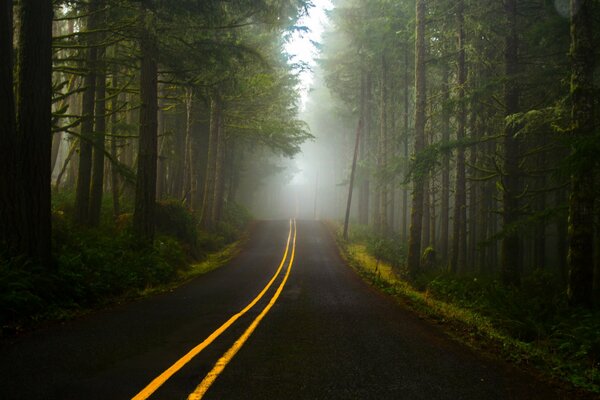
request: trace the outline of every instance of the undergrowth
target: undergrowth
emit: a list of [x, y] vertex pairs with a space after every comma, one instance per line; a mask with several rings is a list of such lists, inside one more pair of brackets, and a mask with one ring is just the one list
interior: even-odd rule
[[241, 237], [250, 219], [249, 215], [242, 207], [234, 205], [225, 210], [222, 224], [211, 232], [201, 231], [193, 215], [177, 201], [169, 201], [158, 203], [156, 218], [157, 234], [152, 247], [142, 246], [131, 231], [131, 213], [126, 212], [114, 220], [110, 214], [110, 202], [106, 200], [103, 208], [102, 221], [98, 228], [86, 228], [78, 226], [71, 220], [73, 199], [72, 195], [62, 194], [53, 198], [53, 245], [54, 265], [52, 269], [44, 269], [22, 258], [7, 259], [0, 254], [0, 319], [1, 335], [10, 335], [44, 320], [69, 318], [80, 313], [116, 302], [149, 294], [175, 285], [198, 274], [206, 272], [223, 264], [234, 254], [237, 240]]
[[454, 335], [476, 347], [485, 347], [516, 363], [532, 365], [550, 375], [561, 379], [593, 393], [600, 393], [600, 311], [568, 308], [565, 291], [559, 281], [552, 275], [544, 271], [537, 271], [523, 278], [521, 288], [507, 287], [492, 277], [458, 276], [432, 267], [411, 281], [404, 270], [405, 251], [399, 239], [383, 239], [371, 234], [366, 228], [354, 228], [347, 242], [342, 239], [338, 229], [337, 239], [343, 254], [360, 275], [383, 291], [396, 297], [418, 311], [446, 324], [452, 331]]

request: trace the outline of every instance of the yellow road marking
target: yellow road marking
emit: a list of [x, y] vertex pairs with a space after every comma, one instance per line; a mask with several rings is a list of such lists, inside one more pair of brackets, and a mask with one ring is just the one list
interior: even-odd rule
[[[155, 379], [141, 391], [136, 395], [131, 400], [145, 400], [151, 395], [172, 376], [210, 344], [225, 331], [238, 319], [255, 305], [261, 299], [271, 286], [281, 271], [286, 260], [289, 248], [292, 231], [292, 221], [290, 218], [290, 229], [288, 235], [286, 247], [283, 257], [276, 272], [268, 283], [258, 295], [242, 310], [233, 316], [216, 330], [202, 342], [187, 353]], [[295, 234], [294, 239], [295, 242]]]
[[200, 400], [227, 365], [245, 343], [257, 327], [261, 321], [273, 306], [280, 295], [286, 283], [290, 273], [294, 259], [296, 243], [296, 223], [294, 218], [294, 236], [291, 255], [289, 265], [286, 273], [280, 285], [268, 304], [247, 329], [236, 341], [233, 345], [217, 362], [212, 369], [192, 393], [188, 396], [187, 400]]

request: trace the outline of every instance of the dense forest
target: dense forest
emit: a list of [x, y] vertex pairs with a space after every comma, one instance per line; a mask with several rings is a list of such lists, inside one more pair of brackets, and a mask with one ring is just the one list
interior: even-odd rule
[[[593, 112], [598, 99], [595, 84], [598, 33], [593, 30], [600, 17], [594, 2], [538, 1], [471, 2], [467, 1], [401, 2], [337, 1], [322, 43], [318, 75], [330, 92], [318, 87], [309, 101], [307, 114], [318, 112], [324, 99], [331, 95], [329, 110], [346, 124], [333, 140], [344, 152], [340, 175], [347, 184], [357, 126], [360, 134], [352, 219], [384, 237], [398, 236], [398, 242], [406, 243], [406, 269], [412, 277], [424, 268], [422, 254], [431, 251], [437, 263], [455, 274], [498, 275], [505, 285], [518, 286], [524, 277], [539, 269], [557, 276], [566, 285], [571, 305], [592, 305], [600, 281], [598, 219], [597, 188], [598, 116]], [[323, 110], [312, 124], [326, 124]], [[339, 197], [339, 209], [346, 205], [346, 195]]]
[[[293, 36], [308, 31], [302, 22], [316, 2], [305, 0], [0, 0], [0, 323], [3, 335], [13, 333], [32, 320], [56, 317], [190, 278], [190, 264], [205, 261], [242, 237], [252, 216], [280, 218], [285, 211], [303, 218], [332, 220], [344, 229], [337, 242], [351, 262], [357, 251], [376, 260], [376, 284], [385, 286], [378, 267], [389, 263], [394, 276], [426, 296], [463, 307], [491, 319], [493, 328], [520, 342], [527, 361], [542, 357], [552, 372], [590, 390], [600, 391], [600, 180], [599, 78], [600, 6], [595, 0], [334, 0], [330, 5], [316, 65], [311, 66], [289, 55], [285, 48]], [[315, 76], [305, 103], [299, 95], [300, 74], [309, 68]], [[303, 173], [307, 179], [300, 184], [293, 179]]]
[[121, 1], [105, 0], [75, 1], [3, 0], [1, 8], [1, 147], [0, 216], [2, 324], [45, 310], [48, 303], [85, 305], [129, 290], [172, 280], [178, 269], [239, 238], [249, 217], [243, 207], [236, 205], [236, 197], [251, 198], [260, 187], [260, 181], [277, 169], [275, 160], [297, 154], [301, 143], [310, 138], [307, 126], [297, 118], [297, 66], [283, 49], [288, 37], [301, 28], [294, 25], [309, 7], [302, 1]]
[[[600, 293], [600, 218], [598, 192], [600, 138], [598, 104], [598, 84], [600, 7], [597, 2], [581, 0], [427, 1], [338, 0], [329, 13], [329, 23], [322, 38], [315, 85], [304, 114], [325, 153], [337, 158], [327, 165], [336, 175], [329, 179], [338, 185], [330, 194], [318, 190], [336, 206], [321, 205], [321, 215], [343, 220], [348, 200], [348, 184], [353, 185], [348, 239], [350, 259], [365, 251], [380, 261], [389, 262], [398, 275], [432, 298], [461, 305], [492, 318], [495, 327], [518, 338], [585, 365], [587, 377], [580, 382], [598, 382], [597, 367], [600, 325], [596, 311]], [[351, 168], [356, 150], [356, 172]], [[375, 284], [384, 284], [378, 275]], [[328, 180], [321, 172], [320, 181]]]

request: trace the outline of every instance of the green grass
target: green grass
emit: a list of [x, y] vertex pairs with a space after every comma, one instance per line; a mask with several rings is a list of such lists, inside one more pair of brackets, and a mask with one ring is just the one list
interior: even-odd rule
[[564, 293], [551, 275], [539, 272], [524, 278], [522, 288], [506, 288], [494, 279], [469, 276], [457, 276], [438, 270], [429, 271], [411, 282], [406, 278], [400, 261], [393, 263], [383, 260], [385, 253], [375, 257], [372, 244], [373, 240], [364, 232], [350, 237], [348, 243], [342, 239], [337, 226], [331, 224], [331, 228], [336, 232], [337, 241], [343, 256], [364, 280], [392, 296], [418, 313], [442, 324], [451, 336], [480, 350], [495, 354], [523, 366], [532, 366], [545, 375], [571, 384], [586, 391], [600, 394], [600, 312], [581, 309], [569, 309], [566, 304]]

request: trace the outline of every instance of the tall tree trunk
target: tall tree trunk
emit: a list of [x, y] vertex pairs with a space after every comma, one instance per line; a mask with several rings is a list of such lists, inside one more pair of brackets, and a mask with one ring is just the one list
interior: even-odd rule
[[19, 251], [18, 218], [17, 208], [19, 204], [19, 191], [17, 187], [20, 181], [17, 176], [18, 170], [16, 152], [17, 154], [17, 136], [16, 129], [13, 69], [13, 0], [0, 0], [0, 53], [2, 57], [0, 64], [0, 144], [0, 184], [0, 246], [4, 244], [9, 249], [9, 254], [13, 255]]
[[[470, 166], [469, 173], [470, 178], [468, 196], [469, 196], [468, 207], [468, 218], [465, 225], [468, 226], [467, 233], [468, 240], [467, 247], [467, 251], [466, 266], [469, 272], [474, 272], [476, 267], [477, 259], [478, 226], [477, 211], [477, 205], [480, 197], [479, 190], [479, 182], [476, 180], [477, 176], [477, 170], [475, 167], [478, 159], [477, 146], [471, 145], [469, 153], [469, 162]], [[475, 139], [479, 136], [478, 127], [478, 116], [480, 109], [477, 105], [478, 100], [474, 97], [471, 102], [469, 123], [470, 129], [470, 138]], [[472, 69], [473, 76], [475, 71]]]
[[466, 80], [465, 49], [464, 18], [464, 1], [460, 0], [457, 5], [458, 39], [458, 43], [457, 100], [458, 105], [457, 118], [457, 140], [459, 143], [457, 147], [456, 164], [456, 183], [454, 213], [452, 254], [451, 263], [451, 269], [454, 273], [464, 270], [466, 261], [466, 186], [465, 163], [465, 151], [464, 146], [461, 142], [465, 139], [466, 122], [465, 86]]
[[53, 8], [51, 0], [22, 0], [20, 4], [20, 32], [19, 71], [18, 114], [17, 123], [21, 150], [20, 155], [21, 167], [22, 197], [19, 204], [21, 220], [20, 233], [21, 246], [24, 253], [48, 267], [51, 263], [51, 134], [52, 70], [52, 28]]
[[[382, 67], [380, 86], [380, 131], [379, 140], [378, 163], [378, 171], [380, 175], [385, 171], [387, 163], [388, 142], [387, 137], [387, 67], [385, 57], [386, 56], [382, 55], [381, 62], [381, 69]], [[388, 229], [387, 223], [388, 191], [389, 185], [385, 177], [380, 177], [378, 184], [380, 193], [379, 202], [378, 231], [382, 234], [388, 234]]]
[[[367, 225], [369, 221], [369, 188], [370, 184], [368, 175], [363, 171], [360, 184], [358, 198], [358, 218], [359, 224]], [[360, 101], [360, 110], [361, 114], [360, 119], [365, 121], [366, 113], [368, 112], [367, 97], [368, 96], [367, 89], [367, 74], [369, 73], [362, 69], [361, 78]], [[360, 157], [364, 165], [368, 160], [368, 136], [366, 130], [362, 135], [360, 146]]]
[[[504, 144], [504, 165], [503, 190], [503, 210], [502, 214], [505, 233], [502, 243], [501, 256], [501, 271], [503, 283], [507, 285], [520, 285], [521, 259], [520, 240], [518, 231], [513, 224], [518, 220], [519, 212], [519, 203], [518, 198], [520, 189], [519, 168], [519, 143], [515, 136], [517, 129], [514, 123], [506, 124]], [[519, 111], [519, 93], [516, 78], [518, 67], [517, 7], [517, 0], [506, 0], [505, 5], [508, 31], [505, 46], [505, 64], [506, 72], [505, 95], [506, 117]]]
[[[414, 151], [417, 157], [424, 147], [425, 129], [426, 93], [425, 47], [426, 5], [425, 0], [416, 0], [416, 27], [415, 50], [415, 96], [416, 100], [415, 115], [415, 140]], [[423, 181], [424, 177], [420, 176], [416, 176], [414, 180], [414, 186], [412, 196], [411, 225], [410, 226], [409, 245], [407, 263], [410, 274], [414, 277], [420, 269], [421, 240], [423, 209], [423, 200], [424, 192]]]
[[224, 161], [225, 161], [227, 145], [225, 127], [225, 120], [223, 108], [223, 105], [221, 104], [218, 121], [217, 142], [216, 146], [215, 169], [214, 197], [213, 202], [212, 215], [212, 219], [215, 224], [221, 221], [224, 198], [225, 170]]
[[[449, 229], [450, 207], [450, 154], [446, 152], [442, 155], [441, 175], [442, 181], [441, 202], [440, 209], [441, 214], [440, 225], [440, 250], [442, 262], [447, 266], [449, 251]], [[449, 83], [449, 68], [445, 63], [442, 67], [442, 118], [441, 125], [442, 143], [448, 144], [450, 138], [450, 109], [449, 102], [450, 98]]]
[[593, 38], [592, 0], [571, 0], [571, 45], [570, 54], [572, 59], [571, 90], [572, 108], [571, 112], [573, 144], [573, 158], [578, 160], [578, 164], [573, 168], [571, 179], [571, 191], [569, 199], [568, 260], [569, 278], [568, 295], [570, 304], [574, 306], [580, 305], [591, 306], [593, 302], [594, 228], [594, 204], [595, 200], [593, 168], [597, 154], [590, 154], [587, 148], [595, 129], [594, 110], [594, 74], [595, 46]]
[[186, 205], [191, 208], [192, 188], [192, 133], [192, 115], [194, 99], [193, 89], [186, 86], [185, 91], [186, 124], [185, 135], [184, 172], [184, 188], [183, 199]]
[[[105, 145], [106, 123], [106, 68], [105, 57], [106, 49], [100, 45], [97, 53], [96, 96], [95, 113], [94, 117], [95, 123], [93, 139], [93, 156], [92, 175], [90, 195], [89, 226], [98, 226], [100, 219], [104, 183]], [[98, 6], [103, 7], [102, 2]], [[102, 41], [103, 37], [98, 39]]]
[[143, 242], [152, 243], [155, 231], [156, 180], [157, 168], [157, 130], [158, 90], [157, 83], [158, 68], [157, 64], [158, 54], [157, 42], [150, 26], [149, 12], [151, 0], [142, 0], [142, 9], [140, 21], [142, 30], [140, 39], [141, 57], [140, 90], [141, 105], [140, 112], [139, 143], [134, 216], [133, 214], [133, 229]]
[[[119, 175], [115, 163], [119, 162], [118, 153], [117, 124], [117, 115], [116, 111], [118, 107], [118, 96], [114, 96], [111, 100], [111, 134], [110, 145], [111, 155], [113, 162], [111, 165], [111, 185], [112, 193], [113, 215], [116, 219], [120, 214], [120, 200], [119, 202], [120, 190]], [[115, 67], [113, 71], [112, 82], [113, 90], [117, 90], [118, 86], [118, 68]]]
[[[89, 224], [90, 197], [90, 188], [92, 169], [92, 150], [94, 118], [94, 109], [96, 86], [96, 72], [97, 50], [95, 37], [96, 33], [88, 33], [88, 44], [86, 65], [87, 71], [84, 78], [84, 85], [85, 89], [82, 98], [82, 114], [81, 121], [79, 161], [77, 177], [77, 182], [75, 204], [75, 220], [80, 224], [85, 225]], [[88, 32], [94, 32], [97, 26], [97, 22], [98, 0], [92, 0], [88, 6], [89, 12], [87, 27]]]
[[[404, 82], [403, 101], [404, 105], [403, 122], [403, 144], [404, 150], [403, 154], [404, 156], [405, 178], [407, 177], [408, 168], [409, 146], [409, 72], [408, 74], [409, 66], [408, 67], [409, 59], [409, 51], [408, 40], [405, 44], [404, 53]], [[408, 190], [407, 185], [405, 182], [402, 192], [402, 236], [403, 240], [408, 240]]]
[[201, 226], [205, 229], [212, 229], [214, 225], [212, 215], [215, 187], [215, 173], [216, 161], [219, 124], [221, 111], [220, 108], [220, 100], [217, 94], [213, 94], [211, 97], [210, 124], [210, 129], [206, 171], [206, 176], [204, 194], [201, 217]]

